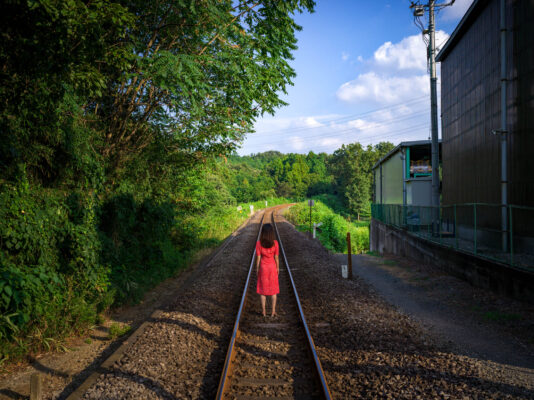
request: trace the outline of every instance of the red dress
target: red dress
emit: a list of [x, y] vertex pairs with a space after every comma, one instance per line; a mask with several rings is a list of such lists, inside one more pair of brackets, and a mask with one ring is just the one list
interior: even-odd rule
[[274, 256], [279, 254], [279, 247], [278, 243], [275, 239], [272, 248], [266, 248], [262, 247], [260, 241], [257, 242], [256, 247], [256, 254], [261, 257], [257, 283], [257, 294], [271, 296], [279, 293], [279, 288], [278, 275]]

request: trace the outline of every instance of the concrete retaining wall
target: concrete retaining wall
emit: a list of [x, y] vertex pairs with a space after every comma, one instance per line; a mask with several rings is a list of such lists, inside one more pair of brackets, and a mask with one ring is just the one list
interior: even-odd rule
[[372, 218], [370, 226], [370, 249], [381, 254], [388, 253], [410, 258], [418, 262], [435, 266], [461, 279], [465, 280], [478, 287], [489, 289], [501, 294], [534, 304], [534, 273], [508, 266], [494, 261], [481, 258], [465, 252], [459, 251], [428, 241], [397, 228], [385, 224]]

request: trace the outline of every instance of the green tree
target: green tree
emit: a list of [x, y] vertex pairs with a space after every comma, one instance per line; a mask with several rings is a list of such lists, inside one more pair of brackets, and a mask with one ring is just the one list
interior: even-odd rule
[[150, 145], [157, 135], [167, 138], [167, 151], [184, 152], [197, 158], [209, 155], [230, 154], [241, 143], [246, 133], [252, 131], [254, 120], [263, 113], [273, 113], [276, 108], [285, 104], [277, 94], [285, 91], [295, 74], [288, 62], [292, 57], [291, 53], [296, 47], [295, 31], [301, 28], [293, 20], [291, 13], [314, 9], [312, 0], [256, 1], [209, 0], [201, 3], [164, 1], [150, 2], [138, 0], [130, 3], [129, 8], [138, 18], [127, 39], [132, 45], [132, 53], [136, 55], [129, 70], [119, 75], [102, 100], [91, 105], [90, 110], [107, 122], [104, 143], [101, 151], [114, 168], [120, 168], [124, 162]]
[[395, 146], [387, 142], [382, 142], [374, 146], [369, 146], [365, 149], [358, 143], [344, 145], [339, 149], [335, 151], [329, 163], [330, 169], [335, 178], [335, 187], [338, 194], [342, 196], [349, 210], [358, 217], [369, 215], [372, 189], [372, 184], [371, 175], [373, 166], [379, 158], [383, 156]]
[[95, 170], [101, 170], [94, 147], [98, 141], [93, 130], [86, 125], [93, 119], [82, 105], [101, 97], [105, 88], [111, 85], [113, 77], [107, 74], [107, 65], [119, 71], [127, 67], [132, 54], [123, 40], [128, 30], [133, 27], [134, 15], [122, 3], [106, 0], [92, 2], [52, 0], [33, 1], [15, 0], [3, 3], [0, 21], [2, 36], [0, 43], [0, 169], [3, 178], [16, 179], [22, 164], [29, 178], [48, 185], [62, 183], [68, 178], [81, 182]]

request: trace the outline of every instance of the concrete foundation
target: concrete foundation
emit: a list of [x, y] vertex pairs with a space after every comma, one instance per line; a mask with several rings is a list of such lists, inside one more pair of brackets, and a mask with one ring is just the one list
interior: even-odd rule
[[370, 249], [381, 254], [387, 253], [406, 257], [418, 262], [435, 266], [461, 279], [465, 280], [478, 287], [489, 289], [516, 299], [534, 304], [534, 273], [516, 268], [490, 260], [478, 257], [468, 253], [449, 248], [433, 242], [425, 240], [408, 232], [385, 224], [372, 218], [370, 226]]

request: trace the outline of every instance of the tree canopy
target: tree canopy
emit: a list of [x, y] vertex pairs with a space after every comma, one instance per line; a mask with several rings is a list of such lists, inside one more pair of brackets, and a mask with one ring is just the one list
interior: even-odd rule
[[314, 2], [310, 0], [267, 0], [238, 2], [227, 0], [179, 1], [63, 1], [57, 0], [11, 1], [2, 16], [3, 37], [0, 54], [2, 84], [0, 117], [2, 169], [13, 175], [18, 164], [25, 164], [32, 178], [47, 184], [61, 182], [66, 168], [78, 178], [89, 176], [97, 163], [108, 177], [115, 177], [123, 172], [131, 160], [143, 152], [161, 159], [197, 161], [211, 155], [228, 155], [239, 145], [259, 115], [272, 112], [284, 103], [279, 97], [296, 74], [289, 64], [296, 45], [295, 31], [300, 29], [291, 16], [296, 12], [313, 11]]

